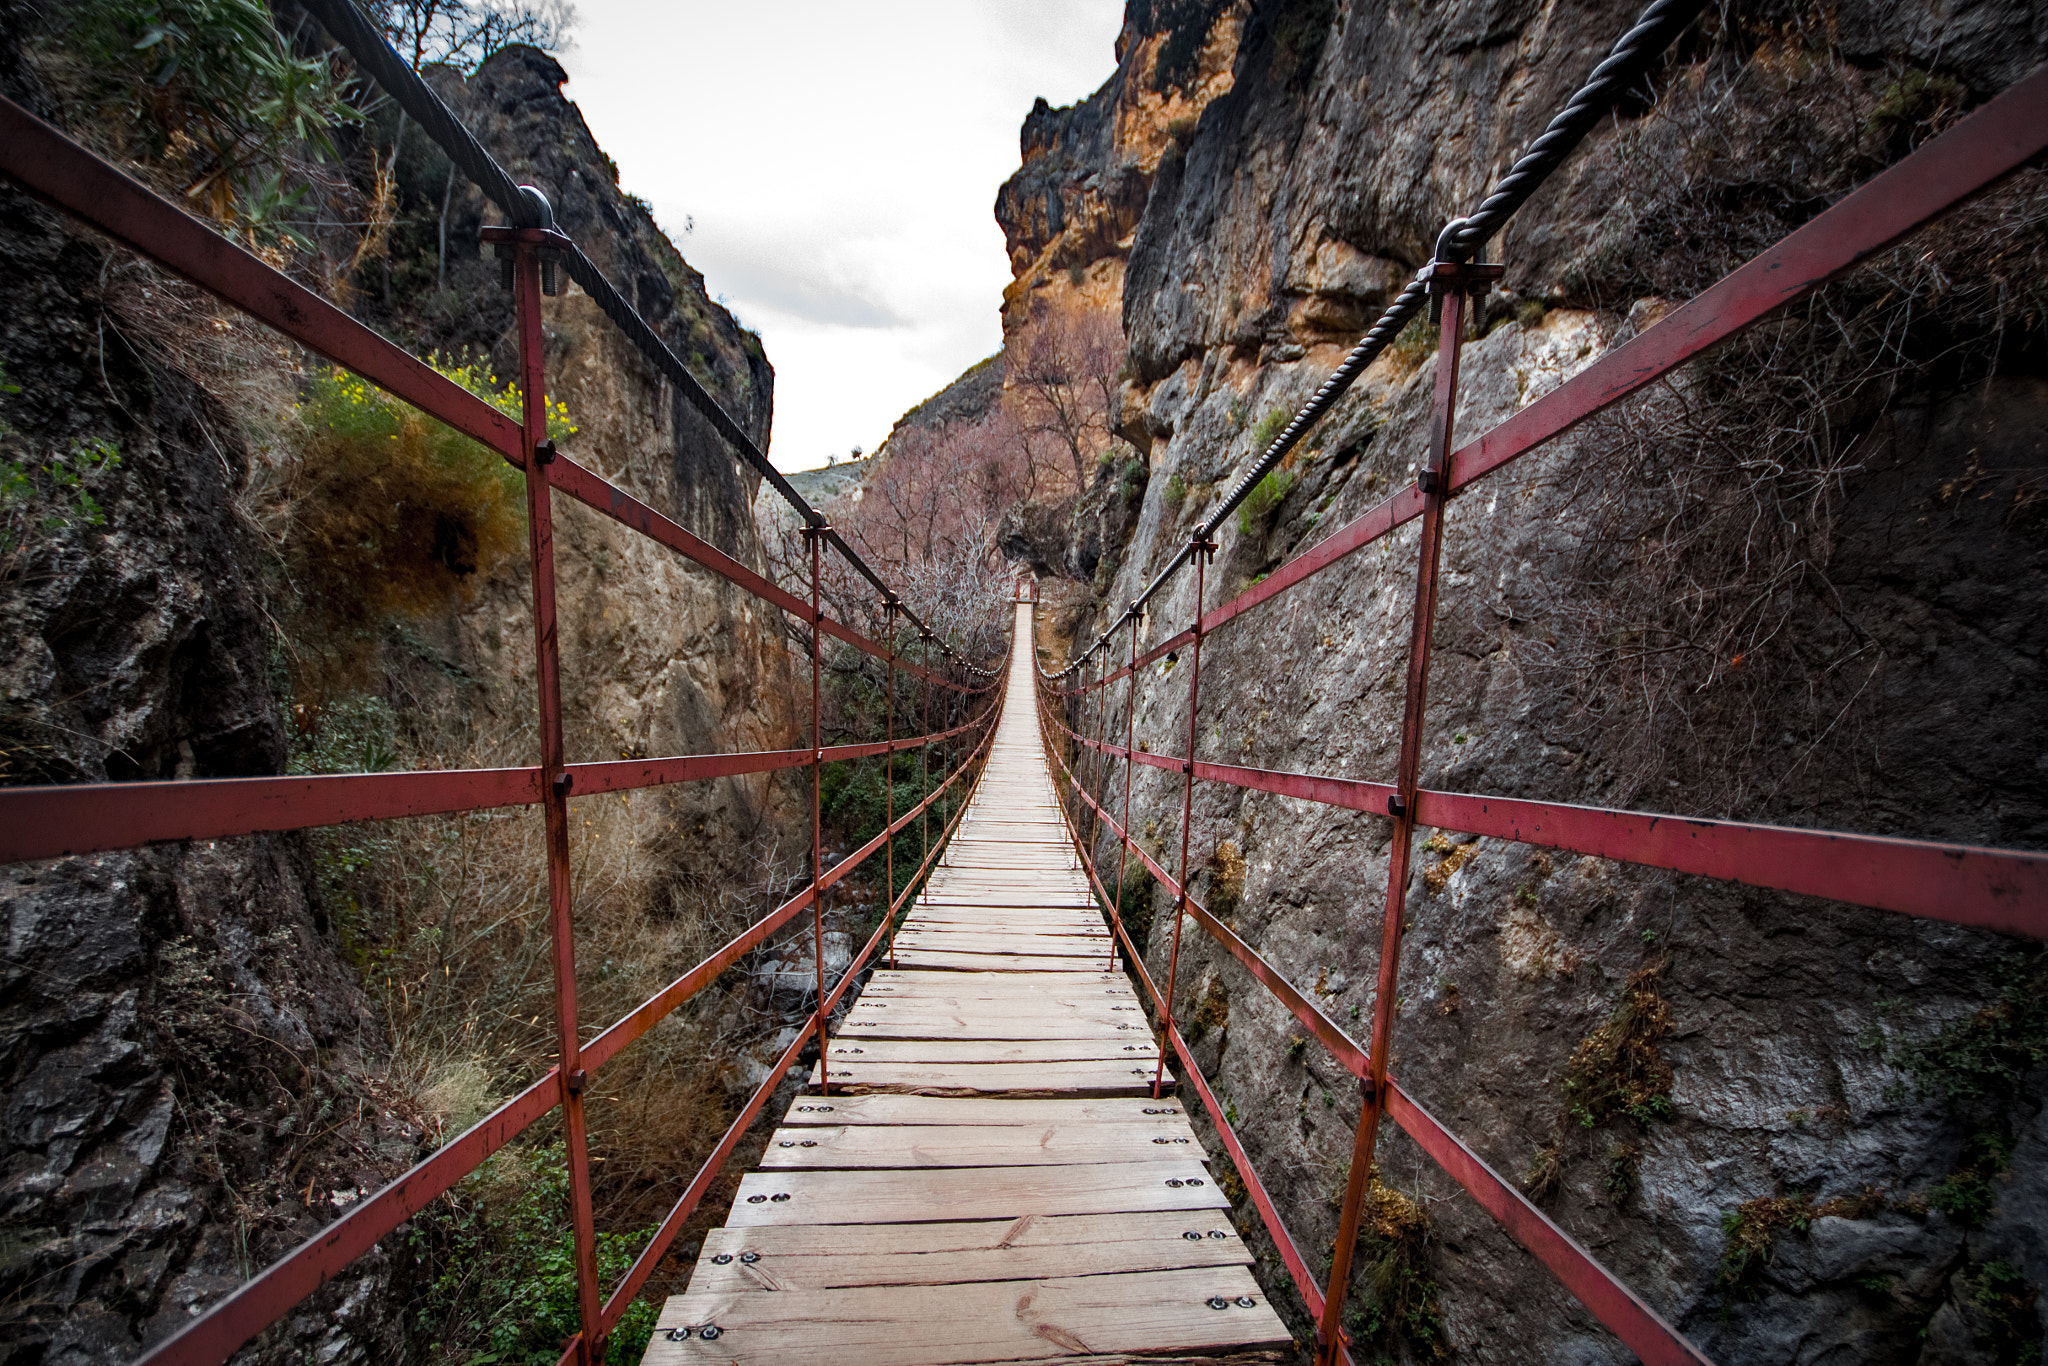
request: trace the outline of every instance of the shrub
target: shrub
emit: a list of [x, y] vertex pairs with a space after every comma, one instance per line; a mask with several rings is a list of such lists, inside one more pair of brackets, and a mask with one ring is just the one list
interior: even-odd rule
[[[564, 1342], [578, 1330], [574, 1245], [568, 1217], [568, 1184], [564, 1146], [558, 1143], [526, 1154], [516, 1150], [493, 1157], [463, 1188], [474, 1193], [467, 1204], [458, 1199], [453, 1221], [451, 1254], [429, 1295], [428, 1322], [438, 1325], [442, 1336], [434, 1355], [476, 1366], [554, 1366]], [[633, 1366], [646, 1350], [659, 1310], [652, 1297], [634, 1302], [607, 1343], [605, 1366]], [[612, 1284], [626, 1271], [656, 1230], [648, 1228], [625, 1233], [598, 1233], [595, 1246], [601, 1283]]]
[[1240, 534], [1249, 535], [1264, 524], [1285, 499], [1295, 483], [1295, 473], [1283, 468], [1276, 468], [1265, 475], [1253, 488], [1239, 505], [1237, 519]]
[[112, 130], [121, 153], [160, 163], [179, 178], [186, 198], [259, 244], [289, 240], [308, 245], [289, 219], [306, 187], [283, 191], [283, 172], [291, 159], [306, 151], [321, 159], [336, 155], [330, 129], [362, 117], [343, 97], [333, 67], [324, 56], [297, 57], [287, 49], [263, 0], [87, 0], [56, 8], [64, 17], [57, 38], [74, 63], [60, 67], [58, 86]]
[[1270, 447], [1285, 429], [1292, 415], [1287, 409], [1273, 409], [1254, 428], [1252, 436], [1252, 448], [1257, 451], [1262, 451]]
[[1660, 958], [1631, 976], [1611, 1017], [1578, 1045], [1568, 1062], [1562, 1088], [1568, 1113], [1584, 1128], [1594, 1128], [1624, 1117], [1643, 1123], [1671, 1116], [1669, 1094], [1674, 1076], [1657, 1045], [1669, 1028], [1670, 1008], [1659, 992], [1659, 981], [1668, 964]]
[[[479, 583], [517, 560], [525, 548], [524, 476], [495, 452], [344, 370], [320, 370], [307, 382], [288, 437], [296, 460], [281, 489], [291, 508], [285, 555], [292, 590], [302, 698], [316, 707], [329, 694], [355, 687], [379, 626], [388, 619], [425, 618], [472, 594]], [[520, 412], [521, 392], [472, 365], [449, 365], [429, 357], [437, 370], [513, 416]], [[549, 433], [558, 440], [576, 432], [563, 405], [549, 400]]]

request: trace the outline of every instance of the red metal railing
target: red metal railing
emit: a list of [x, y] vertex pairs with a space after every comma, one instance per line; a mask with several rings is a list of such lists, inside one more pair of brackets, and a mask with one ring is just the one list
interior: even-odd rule
[[[1066, 669], [1039, 677], [1048, 757], [1080, 802], [1069, 827], [1114, 928], [1153, 1000], [1167, 1048], [1177, 1054], [1181, 1077], [1196, 1089], [1318, 1328], [1318, 1361], [1331, 1364], [1347, 1351], [1341, 1315], [1382, 1113], [1388, 1115], [1646, 1363], [1702, 1363], [1701, 1353], [1397, 1085], [1388, 1072], [1413, 840], [1418, 826], [1488, 836], [2038, 938], [2048, 938], [2048, 854], [1433, 791], [1419, 786], [1423, 723], [1446, 502], [1474, 483], [1883, 251], [2048, 149], [2048, 67], [2034, 72], [1744, 266], [1475, 440], [1456, 446], [1453, 425], [1468, 297], [1500, 273], [1500, 267], [1440, 259], [1429, 271], [1441, 326], [1428, 454], [1416, 482], [1223, 604], [1204, 613], [1205, 564], [1216, 548], [1201, 529], [1173, 563]], [[1394, 781], [1381, 783], [1199, 761], [1200, 649], [1208, 634], [1417, 518], [1421, 520], [1401, 735]], [[1187, 891], [1192, 787], [1199, 779], [1390, 817], [1393, 826], [1370, 1040], [1363, 1047]], [[1182, 919], [1191, 919], [1263, 985], [1361, 1082], [1362, 1102], [1327, 1286], [1318, 1285], [1178, 1030], [1174, 1005]], [[1175, 899], [1164, 992], [1151, 981], [1123, 924], [1122, 885], [1107, 893], [1092, 860], [1098, 821]], [[1133, 748], [1137, 674], [1147, 663], [1188, 650], [1188, 751], [1182, 757]], [[1172, 874], [1130, 836], [1131, 772], [1143, 764], [1182, 774], [1179, 872]], [[1194, 564], [1194, 620], [1141, 655], [1138, 637], [1143, 605], [1187, 562]], [[1072, 773], [1053, 734], [1123, 764], [1122, 819]], [[1124, 742], [1107, 741], [1110, 686], [1124, 680]], [[1113, 636], [1129, 621], [1127, 662], [1109, 669]], [[1322, 395], [1288, 428], [1294, 440], [1329, 403]], [[1069, 707], [1081, 707], [1080, 730], [1069, 724]]]
[[[511, 254], [524, 408], [517, 423], [10, 102], [0, 98], [0, 171], [22, 187], [498, 452], [525, 472], [541, 755], [539, 765], [521, 768], [81, 785], [0, 790], [0, 863], [143, 845], [536, 804], [544, 812], [558, 1063], [511, 1100], [279, 1260], [141, 1359], [166, 1366], [218, 1364], [544, 1115], [563, 1111], [581, 1329], [564, 1348], [563, 1361], [600, 1361], [602, 1347], [777, 1086], [813, 1039], [822, 1062], [831, 1012], [894, 927], [953, 826], [930, 838], [929, 811], [985, 757], [1000, 705], [999, 672], [956, 662], [945, 672], [899, 656], [898, 616], [915, 625], [929, 658], [936, 638], [884, 589], [885, 640], [874, 640], [820, 610], [821, 552], [850, 553], [820, 520], [810, 524], [810, 601], [798, 598], [556, 450], [546, 436], [546, 378], [541, 341], [542, 252], [567, 249], [567, 240], [544, 228], [486, 228], [485, 237]], [[562, 737], [552, 521], [558, 494], [651, 538], [784, 612], [809, 629], [813, 729], [806, 749], [570, 764]], [[655, 995], [585, 1043], [576, 1011], [568, 798], [806, 766], [811, 769], [813, 851], [810, 884]], [[583, 1099], [591, 1073], [808, 908], [818, 975], [812, 1017], [764, 1078], [629, 1271], [606, 1296], [596, 1263]], [[885, 829], [829, 870], [821, 863], [819, 802], [822, 765], [916, 749], [921, 753], [922, 799], [899, 815], [894, 805], [894, 762], [885, 765]], [[825, 985], [822, 916], [825, 893], [882, 848], [891, 892], [895, 893], [894, 838], [916, 821], [924, 831], [924, 858], [835, 986]], [[891, 710], [886, 739], [826, 747], [821, 732], [821, 644], [827, 635], [884, 662]], [[897, 738], [893, 711], [899, 672], [923, 683], [924, 734]], [[970, 753], [936, 789], [930, 788], [930, 746], [978, 734]], [[931, 697], [942, 689], [980, 710], [966, 723], [932, 732]]]

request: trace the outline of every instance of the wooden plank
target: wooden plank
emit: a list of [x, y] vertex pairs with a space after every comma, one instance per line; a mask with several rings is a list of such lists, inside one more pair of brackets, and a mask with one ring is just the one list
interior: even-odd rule
[[[1092, 1094], [1109, 1095], [1149, 1094], [1154, 1070], [1150, 1054], [1130, 1065], [1109, 1061], [1042, 1063], [866, 1063], [859, 1059], [832, 1059], [830, 1068], [832, 1087], [931, 1095], [1011, 1094], [1026, 1097]], [[1165, 1073], [1163, 1085], [1175, 1084], [1171, 1067]], [[812, 1086], [818, 1081], [815, 1069], [809, 1075]]]
[[1136, 1211], [1229, 1209], [1201, 1161], [1182, 1159], [1162, 1162], [909, 1170], [757, 1171], [743, 1176], [727, 1227], [749, 1227], [766, 1224], [859, 1224], [1018, 1218], [1028, 1214], [1106, 1214]]
[[1126, 1064], [1151, 1060], [1159, 1050], [1155, 1042], [1144, 1034], [1076, 1039], [960, 1040], [868, 1038], [863, 1031], [861, 1037], [841, 1037], [831, 1041], [829, 1051], [835, 1076], [842, 1062], [865, 1065], [892, 1064], [933, 1065], [1120, 1061]]
[[1019, 1125], [792, 1127], [778, 1130], [769, 1141], [760, 1165], [763, 1170], [800, 1169], [1033, 1166], [1181, 1160], [1191, 1156], [1205, 1160], [1207, 1156], [1185, 1119], [1177, 1115], [1134, 1125], [1079, 1124], [1039, 1128]]
[[[1155, 1352], [1168, 1345], [1184, 1354], [1292, 1346], [1290, 1335], [1247, 1270], [1239, 1265], [1015, 1282], [839, 1288], [789, 1295], [707, 1290], [674, 1298], [664, 1310], [644, 1361], [649, 1366], [693, 1366], [697, 1363], [829, 1362], [833, 1366], [942, 1366], [946, 1363], [1049, 1360], [1087, 1354]], [[671, 1333], [709, 1323], [720, 1330], [712, 1342], [699, 1335], [672, 1341]], [[1208, 1307], [1220, 1297], [1224, 1310]]]
[[1007, 957], [1034, 956], [1089, 959], [1099, 964], [1107, 957], [1109, 939], [1106, 935], [1093, 936], [1036, 934], [1028, 938], [966, 929], [906, 929], [896, 937], [895, 950], [900, 962], [903, 955], [935, 952], [992, 954]]
[[1023, 1017], [962, 1013], [929, 1012], [851, 1015], [841, 1025], [843, 1039], [1077, 1040], [1108, 1039], [1121, 1043], [1153, 1037], [1142, 1027], [1078, 1015], [1064, 1019], [1039, 1011]]
[[1138, 1123], [1157, 1116], [1153, 1112], [1182, 1113], [1183, 1107], [1175, 1098], [1024, 1099], [985, 1097], [935, 1097], [880, 1093], [863, 1095], [801, 1098], [791, 1104], [782, 1125], [1012, 1125], [1040, 1127], [1090, 1122], [1110, 1124]]
[[1073, 959], [1054, 956], [1029, 956], [1021, 954], [950, 952], [932, 949], [899, 948], [894, 956], [901, 967], [972, 972], [1051, 972], [1064, 970], [1085, 971], [1097, 961], [1094, 957]]
[[[706, 1237], [690, 1281], [690, 1293], [828, 1289], [853, 1286], [939, 1284], [1093, 1275], [1251, 1264], [1251, 1254], [1226, 1218], [1182, 1212], [1042, 1217], [956, 1223], [768, 1226], [714, 1230]], [[758, 1259], [750, 1264], [739, 1259], [749, 1252]], [[714, 1261], [721, 1254], [733, 1259], [723, 1264]]]

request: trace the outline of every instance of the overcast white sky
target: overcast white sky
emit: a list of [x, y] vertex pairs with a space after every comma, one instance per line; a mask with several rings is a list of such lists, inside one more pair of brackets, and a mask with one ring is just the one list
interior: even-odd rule
[[1019, 166], [1018, 129], [1036, 97], [1067, 105], [1090, 94], [1111, 74], [1123, 0], [785, 0], [772, 4], [580, 0], [566, 90], [621, 171], [621, 187], [646, 199], [711, 292], [761, 335], [777, 377], [770, 457], [785, 471], [815, 467], [857, 445], [872, 451], [899, 415], [1000, 345], [999, 294], [1011, 276], [992, 207], [998, 186]]

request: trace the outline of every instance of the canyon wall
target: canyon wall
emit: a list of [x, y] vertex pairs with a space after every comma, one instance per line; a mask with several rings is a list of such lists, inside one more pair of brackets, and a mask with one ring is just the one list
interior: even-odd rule
[[[2048, 551], [2036, 502], [2048, 393], [2040, 308], [2029, 275], [2040, 263], [2044, 175], [2034, 169], [1888, 259], [1619, 413], [1550, 445], [1452, 504], [1421, 775], [1428, 787], [2032, 848], [2048, 843], [2042, 678]], [[1418, 850], [1392, 1062], [1407, 1089], [1717, 1361], [2015, 1362], [2038, 1350], [2048, 1264], [2043, 963], [2036, 945], [1943, 924], [1455, 835]], [[1146, 87], [1129, 59], [1153, 15], [1131, 6], [1118, 74], [1089, 102], [1026, 122], [1027, 165], [1000, 201], [1021, 297], [1118, 276], [1129, 351], [1118, 431], [1146, 461], [1141, 508], [1106, 580], [1055, 590], [1054, 648], [1086, 644], [1166, 561], [1357, 337], [1627, 27], [1634, 12], [1612, 4], [1462, 3], [1412, 8], [1306, 1], [1251, 7], [1235, 24], [1228, 77], [1152, 166], [1133, 229], [1127, 155], [1104, 130]], [[2048, 31], [2026, 5], [1730, 7], [1711, 13], [1514, 220], [1490, 251], [1507, 265], [1466, 349], [1457, 430], [1475, 435], [1550, 388], [2047, 57]], [[1223, 628], [1201, 647], [1199, 758], [1386, 781], [1394, 770], [1416, 545], [1409, 527]], [[1352, 1327], [1399, 1360], [1624, 1362], [1630, 1355], [1401, 1135], [1385, 1130]], [[1371, 1016], [1389, 823], [1211, 783], [1194, 788], [1192, 889], [1360, 1039]], [[1296, 1237], [1327, 1268], [1358, 1090], [1269, 995], [1188, 923], [1178, 1013]], [[1437, 343], [1420, 326], [1374, 365], [1252, 507], [1225, 523], [1206, 601], [1212, 607], [1411, 481], [1424, 449]], [[1174, 755], [1188, 742], [1186, 653], [1137, 681], [1136, 741]], [[1179, 778], [1139, 767], [1132, 825], [1170, 868], [1178, 849]], [[1195, 616], [1187, 572], [1151, 604], [1140, 648]], [[1153, 972], [1165, 971], [1173, 909], [1159, 893], [1139, 923]], [[1123, 688], [1091, 725], [1125, 726]], [[1122, 770], [1087, 767], [1121, 801]]]
[[[14, 190], [0, 186], [0, 235], [18, 281], [0, 336], [7, 383], [0, 438], [10, 462], [79, 470], [89, 503], [43, 481], [24, 516], [12, 501], [0, 592], [0, 736], [8, 784], [248, 776], [319, 764], [323, 714], [387, 718], [339, 767], [535, 762], [531, 628], [522, 513], [510, 553], [478, 558], [474, 526], [452, 525], [413, 601], [356, 603], [349, 630], [322, 635], [308, 603], [369, 591], [349, 576], [363, 564], [306, 546], [332, 492], [291, 448], [298, 401], [318, 369], [306, 356]], [[4, 1168], [0, 1170], [0, 1362], [85, 1364], [127, 1362], [402, 1169], [546, 1063], [548, 1026], [510, 1043], [461, 1104], [436, 1104], [454, 1059], [392, 1032], [398, 984], [377, 974], [403, 946], [388, 927], [429, 935], [426, 895], [468, 896], [476, 882], [431, 866], [436, 840], [454, 858], [462, 820], [377, 827], [375, 888], [347, 860], [359, 831], [193, 842], [9, 866], [0, 879]], [[557, 500], [565, 723], [571, 760], [788, 745], [795, 731], [779, 624], [755, 602], [646, 541]], [[622, 194], [549, 57], [512, 47], [468, 79], [438, 74], [451, 102], [517, 178], [542, 185], [572, 233], [757, 440], [766, 441], [773, 376], [757, 341], [718, 307], [641, 206]], [[565, 449], [727, 552], [760, 566], [748, 478], [694, 413], [574, 290], [545, 304], [550, 384], [578, 427]], [[572, 807], [582, 927], [646, 947], [645, 925], [676, 926], [720, 890], [760, 879], [763, 847], [793, 854], [775, 789], [744, 778]], [[434, 1240], [397, 1236], [354, 1264], [237, 1360], [356, 1362], [412, 1360], [425, 1345], [411, 1311], [434, 1275]], [[351, 297], [408, 346], [485, 348], [499, 375], [515, 374], [508, 300], [476, 242], [482, 199], [464, 188], [452, 196], [449, 274], [438, 298], [414, 276]], [[636, 962], [584, 962], [586, 1020], [672, 970], [692, 935], [673, 930]], [[525, 943], [543, 942], [537, 861], [506, 894]], [[55, 113], [13, 43], [0, 56], [0, 86], [10, 98]], [[368, 518], [404, 524], [404, 498], [373, 478], [345, 492]], [[518, 975], [485, 954], [448, 958], [450, 982]], [[32, 17], [9, 5], [4, 27], [29, 34]]]

